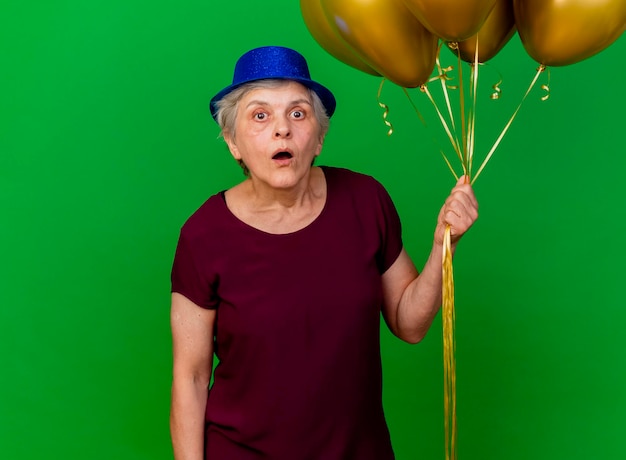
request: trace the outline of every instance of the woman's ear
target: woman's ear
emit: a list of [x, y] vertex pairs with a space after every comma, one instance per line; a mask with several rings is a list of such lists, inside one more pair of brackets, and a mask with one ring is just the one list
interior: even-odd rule
[[323, 145], [324, 142], [325, 134], [321, 134], [319, 137], [319, 141], [317, 147], [315, 155], [316, 157], [320, 155]]
[[223, 137], [228, 146], [230, 152], [233, 157], [237, 160], [241, 160], [241, 154], [240, 154], [233, 136], [230, 135], [230, 133], [223, 133]]

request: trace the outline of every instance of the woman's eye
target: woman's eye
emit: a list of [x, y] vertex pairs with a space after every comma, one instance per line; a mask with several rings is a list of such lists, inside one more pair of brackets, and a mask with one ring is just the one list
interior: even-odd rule
[[299, 110], [296, 110], [292, 112], [292, 116], [295, 118], [303, 118], [305, 113]]
[[257, 120], [264, 120], [266, 118], [266, 114], [262, 112], [259, 112], [254, 114], [254, 118]]

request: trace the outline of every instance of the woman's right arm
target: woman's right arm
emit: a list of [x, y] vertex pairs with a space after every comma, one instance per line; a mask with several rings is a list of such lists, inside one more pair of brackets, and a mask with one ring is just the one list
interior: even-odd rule
[[216, 310], [203, 309], [181, 294], [172, 293], [171, 322], [173, 349], [173, 379], [171, 401], [170, 428], [175, 460], [202, 460], [204, 456], [204, 437], [206, 404], [212, 369], [214, 329]]

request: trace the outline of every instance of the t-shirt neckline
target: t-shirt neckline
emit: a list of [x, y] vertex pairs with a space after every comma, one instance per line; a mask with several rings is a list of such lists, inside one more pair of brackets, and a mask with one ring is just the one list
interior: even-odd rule
[[229, 218], [235, 221], [239, 227], [241, 227], [253, 232], [271, 237], [287, 237], [296, 235], [308, 231], [316, 226], [326, 213], [331, 195], [331, 186], [329, 178], [328, 169], [326, 166], [319, 166], [319, 167], [323, 174], [326, 188], [326, 196], [324, 204], [319, 214], [307, 225], [295, 231], [286, 233], [272, 233], [253, 226], [245, 222], [236, 216], [230, 209], [227, 204], [225, 196], [226, 189], [220, 192], [220, 202]]

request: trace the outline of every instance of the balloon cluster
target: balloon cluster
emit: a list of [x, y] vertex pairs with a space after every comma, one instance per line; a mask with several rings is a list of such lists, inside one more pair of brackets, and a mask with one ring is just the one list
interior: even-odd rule
[[497, 54], [517, 31], [528, 54], [542, 66], [560, 66], [573, 64], [600, 52], [616, 40], [626, 29], [626, 0], [300, 0], [301, 11], [306, 25], [314, 39], [335, 58], [357, 69], [372, 75], [380, 75], [402, 87], [411, 88], [420, 86], [427, 82], [435, 66], [439, 40], [457, 44], [461, 59], [473, 63], [477, 52], [479, 62], [486, 62]]
[[[606, 48], [622, 34], [626, 27], [626, 0], [299, 0], [304, 22], [314, 39], [335, 58], [363, 72], [384, 78], [404, 88], [420, 87], [433, 104], [453, 148], [460, 160], [467, 180], [475, 181], [506, 133], [521, 106], [516, 109], [475, 174], [472, 170], [474, 150], [476, 101], [479, 63], [484, 63], [497, 55], [516, 32], [528, 54], [540, 64], [536, 74], [522, 100], [526, 98], [546, 66], [570, 65], [590, 57]], [[448, 226], [442, 264], [442, 314], [444, 354], [444, 372], [445, 452], [447, 460], [456, 460], [456, 404], [454, 320], [454, 288]], [[454, 115], [447, 96], [448, 68], [442, 69], [439, 58], [440, 42], [445, 43], [457, 54], [459, 62], [459, 93], [462, 137], [458, 136]], [[448, 121], [432, 97], [427, 85], [435, 68], [446, 99]], [[471, 63], [468, 110], [464, 108], [465, 100], [461, 70], [461, 60]], [[441, 151], [452, 173], [456, 174], [446, 154]], [[379, 101], [379, 105], [385, 109], [385, 124], [392, 126], [386, 119], [387, 107]]]

